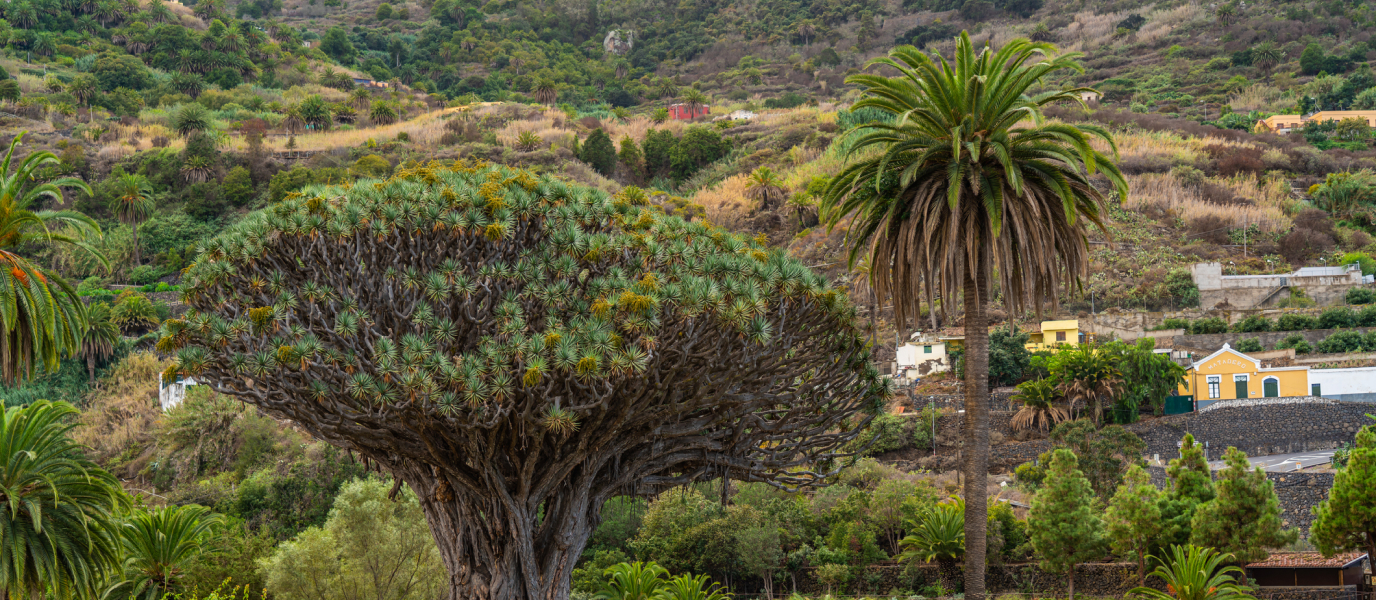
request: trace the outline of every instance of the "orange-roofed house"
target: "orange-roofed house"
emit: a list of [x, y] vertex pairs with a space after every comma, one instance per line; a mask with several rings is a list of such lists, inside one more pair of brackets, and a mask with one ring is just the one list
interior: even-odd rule
[[1307, 123], [1316, 122], [1338, 121], [1355, 118], [1363, 120], [1369, 126], [1376, 127], [1376, 110], [1364, 110], [1360, 111], [1322, 111], [1305, 116], [1297, 115], [1275, 115], [1257, 121], [1256, 129], [1260, 131], [1283, 134], [1289, 133], [1295, 129], [1301, 128]]

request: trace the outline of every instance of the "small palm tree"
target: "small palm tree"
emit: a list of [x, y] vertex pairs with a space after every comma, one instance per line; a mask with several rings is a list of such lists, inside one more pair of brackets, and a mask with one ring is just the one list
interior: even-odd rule
[[558, 93], [554, 83], [546, 79], [541, 81], [535, 86], [534, 95], [536, 101], [546, 105], [553, 105], [557, 100]]
[[796, 215], [798, 219], [798, 224], [799, 230], [803, 228], [805, 223], [804, 220], [806, 213], [816, 206], [816, 199], [805, 192], [798, 192], [790, 195], [787, 205], [795, 210]]
[[123, 331], [150, 329], [157, 326], [160, 321], [156, 307], [145, 295], [132, 291], [127, 291], [120, 294], [116, 299], [110, 311], [110, 320]]
[[678, 577], [672, 578], [663, 584], [657, 597], [661, 600], [729, 600], [730, 596], [720, 584], [713, 583], [707, 575], [697, 575], [685, 574]]
[[365, 88], [356, 88], [350, 92], [349, 101], [359, 110], [364, 110], [368, 109], [371, 101], [371, 92]]
[[1084, 402], [1085, 407], [1093, 407], [1093, 417], [1096, 425], [1101, 424], [1104, 407], [1112, 403], [1115, 397], [1122, 391], [1123, 379], [1111, 356], [1090, 344], [1082, 344], [1058, 351], [1053, 359], [1060, 376], [1059, 390], [1070, 402], [1070, 411], [1073, 415], [1076, 403]]
[[[94, 220], [76, 211], [31, 211], [32, 207], [46, 197], [62, 202], [62, 188], [72, 188], [91, 194], [88, 185], [75, 178], [61, 178], [44, 183], [36, 183], [40, 169], [60, 162], [52, 152], [32, 152], [11, 172], [15, 151], [27, 132], [22, 132], [12, 141], [0, 167], [0, 327], [0, 381], [8, 386], [33, 375], [34, 362], [41, 362], [50, 372], [57, 370], [60, 354], [72, 355], [80, 351], [80, 337], [85, 328], [85, 308], [74, 288], [59, 276], [15, 253], [16, 249], [27, 244], [63, 243], [72, 245], [90, 253], [108, 267], [105, 257], [90, 244], [90, 238], [100, 236], [100, 228]], [[49, 228], [56, 225], [66, 226], [66, 232], [56, 233]]]
[[1069, 411], [1055, 403], [1060, 398], [1057, 389], [1050, 380], [1043, 378], [1024, 382], [1017, 385], [1018, 392], [1009, 399], [1023, 402], [1023, 406], [1011, 419], [1010, 424], [1014, 429], [1021, 430], [1036, 428], [1040, 431], [1045, 432], [1055, 425], [1068, 420], [1070, 416]]
[[173, 118], [171, 124], [173, 129], [181, 136], [188, 137], [194, 133], [210, 129], [212, 125], [211, 116], [208, 110], [204, 105], [197, 103], [189, 103], [181, 106]]
[[901, 552], [898, 558], [901, 562], [909, 563], [919, 561], [928, 563], [936, 561], [943, 587], [954, 590], [957, 579], [955, 565], [965, 554], [965, 508], [963, 499], [954, 498], [951, 502], [940, 504], [923, 512], [916, 523], [909, 523], [909, 534], [899, 542]]
[[787, 193], [783, 186], [783, 179], [767, 167], [761, 166], [756, 169], [748, 176], [746, 186], [746, 194], [750, 199], [761, 202], [761, 209], [768, 209], [786, 199]]
[[678, 87], [670, 78], [660, 78], [656, 84], [655, 90], [659, 97], [665, 99], [672, 98], [678, 95]]
[[664, 108], [656, 108], [651, 112], [650, 119], [657, 124], [661, 124], [668, 120], [669, 116], [668, 110]]
[[50, 590], [54, 597], [94, 597], [102, 580], [117, 567], [118, 549], [111, 516], [129, 503], [117, 479], [85, 457], [81, 449], [67, 434], [76, 425], [72, 417], [79, 412], [69, 404], [41, 400], [26, 407], [11, 407], [0, 414], [0, 495], [0, 528], [5, 540], [0, 546], [0, 595], [16, 599], [41, 597]]
[[1129, 596], [1150, 600], [1254, 600], [1253, 596], [1237, 585], [1231, 573], [1244, 573], [1240, 567], [1225, 564], [1232, 561], [1232, 555], [1221, 555], [1212, 548], [1202, 548], [1191, 545], [1186, 546], [1172, 545], [1167, 560], [1153, 556], [1158, 565], [1151, 574], [1166, 582], [1167, 592], [1145, 587], [1136, 587], [1129, 591]]
[[519, 150], [525, 152], [529, 152], [538, 148], [542, 144], [542, 139], [532, 131], [526, 130], [519, 133], [515, 146]]
[[374, 124], [381, 125], [386, 125], [396, 122], [397, 118], [397, 113], [390, 102], [384, 101], [375, 101], [372, 105], [369, 114], [369, 118]]
[[689, 106], [690, 112], [690, 118], [696, 118], [699, 112], [702, 108], [710, 103], [710, 98], [703, 92], [695, 88], [689, 88], [684, 92], [682, 101]]
[[81, 74], [74, 78], [67, 88], [67, 92], [75, 98], [79, 104], [89, 106], [90, 100], [94, 98], [98, 88], [98, 84], [94, 77], [89, 74]]
[[667, 570], [653, 562], [646, 563], [636, 562], [632, 563], [621, 563], [607, 568], [604, 572], [606, 580], [601, 590], [593, 596], [594, 600], [657, 600], [661, 589], [665, 583], [664, 579], [668, 574]]
[[120, 338], [120, 331], [117, 325], [113, 322], [108, 304], [104, 303], [93, 304], [88, 310], [87, 317], [87, 327], [82, 339], [80, 354], [85, 360], [87, 364], [89, 381], [91, 385], [95, 385], [95, 368], [97, 360], [103, 360], [113, 355], [114, 349]]
[[1215, 15], [1220, 24], [1227, 25], [1231, 23], [1237, 16], [1237, 10], [1235, 4], [1228, 2], [1220, 5], [1215, 11]]
[[138, 226], [151, 215], [154, 209], [154, 204], [152, 199], [153, 188], [145, 176], [137, 174], [123, 174], [116, 183], [117, 195], [111, 200], [111, 207], [116, 217], [120, 222], [131, 226], [133, 233], [134, 267], [141, 264], [140, 250], [138, 240]]
[[1253, 64], [1268, 74], [1273, 68], [1284, 60], [1285, 56], [1281, 49], [1272, 42], [1268, 41], [1258, 45], [1252, 52]]
[[202, 506], [188, 505], [136, 512], [124, 523], [119, 531], [125, 558], [123, 564], [124, 579], [108, 590], [107, 594], [128, 599], [158, 600], [184, 590], [178, 585], [187, 564], [202, 551], [202, 545], [212, 528], [222, 520]]

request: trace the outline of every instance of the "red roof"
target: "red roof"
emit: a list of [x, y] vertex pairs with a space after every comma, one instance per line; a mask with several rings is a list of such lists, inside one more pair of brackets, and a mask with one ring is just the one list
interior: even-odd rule
[[1272, 554], [1266, 561], [1251, 563], [1245, 566], [1251, 568], [1344, 568], [1366, 558], [1366, 553], [1356, 551], [1335, 555], [1327, 559], [1317, 552], [1280, 553]]

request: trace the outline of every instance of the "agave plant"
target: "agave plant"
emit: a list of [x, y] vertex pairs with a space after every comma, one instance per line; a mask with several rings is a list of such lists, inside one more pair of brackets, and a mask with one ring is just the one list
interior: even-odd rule
[[528, 130], [520, 132], [518, 136], [515, 146], [518, 150], [525, 152], [529, 152], [539, 148], [543, 141], [538, 135], [531, 131]]
[[1034, 428], [1044, 432], [1057, 424], [1069, 420], [1070, 415], [1067, 409], [1056, 404], [1060, 396], [1056, 387], [1050, 379], [1042, 378], [1019, 383], [1016, 387], [1018, 392], [1009, 399], [1020, 401], [1024, 404], [1011, 419], [1010, 424], [1014, 429], [1023, 430]]
[[1254, 597], [1237, 584], [1231, 573], [1243, 574], [1243, 570], [1237, 566], [1226, 564], [1232, 561], [1232, 555], [1222, 554], [1211, 548], [1202, 548], [1191, 545], [1171, 545], [1169, 557], [1162, 558], [1153, 556], [1152, 560], [1159, 564], [1150, 574], [1165, 582], [1167, 590], [1163, 591], [1147, 587], [1136, 587], [1128, 592], [1129, 596], [1153, 600], [1254, 600]]

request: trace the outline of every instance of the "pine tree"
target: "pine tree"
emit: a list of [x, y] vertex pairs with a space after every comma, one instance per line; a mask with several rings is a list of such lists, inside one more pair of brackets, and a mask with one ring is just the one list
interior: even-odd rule
[[1215, 497], [1211, 473], [1203, 454], [1203, 446], [1195, 442], [1192, 434], [1186, 434], [1182, 441], [1181, 457], [1170, 461], [1167, 472], [1171, 485], [1161, 499], [1159, 512], [1162, 520], [1161, 548], [1188, 543], [1191, 533], [1190, 525], [1197, 508]]
[[1274, 485], [1266, 476], [1262, 468], [1253, 466], [1248, 462], [1246, 454], [1230, 446], [1223, 457], [1227, 466], [1219, 474], [1219, 480], [1215, 483], [1217, 495], [1214, 500], [1199, 506], [1191, 522], [1191, 543], [1198, 546], [1212, 547], [1225, 554], [1232, 554], [1235, 560], [1242, 564], [1267, 559], [1267, 548], [1282, 547], [1297, 540], [1299, 532], [1295, 529], [1283, 529], [1278, 499], [1274, 491]]
[[1042, 487], [1032, 499], [1028, 520], [1028, 526], [1032, 546], [1042, 558], [1041, 567], [1049, 572], [1068, 574], [1070, 600], [1074, 599], [1074, 566], [1103, 554], [1103, 527], [1100, 504], [1088, 480], [1079, 469], [1075, 453], [1065, 449], [1057, 449], [1053, 452], [1047, 476]]
[[1310, 538], [1325, 556], [1348, 550], [1359, 550], [1376, 557], [1376, 432], [1365, 426], [1356, 437], [1356, 446], [1351, 452], [1348, 463], [1336, 475], [1328, 498], [1313, 509], [1316, 518], [1311, 529]]
[[1156, 544], [1162, 528], [1159, 505], [1163, 494], [1151, 483], [1149, 474], [1139, 465], [1132, 465], [1126, 474], [1124, 480], [1111, 500], [1105, 515], [1106, 532], [1114, 551], [1124, 555], [1135, 554], [1138, 564], [1138, 584], [1144, 585], [1147, 552]]
[[620, 151], [618, 155], [618, 159], [625, 167], [633, 182], [642, 182], [645, 176], [645, 167], [643, 157], [640, 149], [636, 142], [627, 135], [620, 141]]

